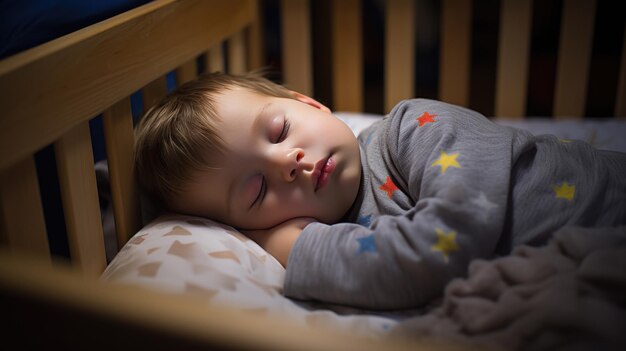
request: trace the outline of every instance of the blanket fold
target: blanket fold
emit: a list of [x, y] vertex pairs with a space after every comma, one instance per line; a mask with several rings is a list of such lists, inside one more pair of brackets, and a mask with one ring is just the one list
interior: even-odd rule
[[453, 280], [447, 286], [441, 304], [425, 315], [406, 320], [398, 324], [391, 332], [390, 336], [416, 339], [437, 337], [464, 342], [488, 349], [529, 350], [543, 350], [626, 349], [626, 227], [612, 228], [597, 228], [565, 227], [558, 231], [548, 245], [539, 248], [526, 246], [517, 247], [510, 255], [490, 260], [476, 260], [471, 262], [467, 278]]

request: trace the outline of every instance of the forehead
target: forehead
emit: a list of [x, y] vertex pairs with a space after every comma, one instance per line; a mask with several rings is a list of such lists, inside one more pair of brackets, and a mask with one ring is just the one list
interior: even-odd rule
[[215, 98], [216, 111], [219, 116], [222, 117], [222, 121], [242, 120], [254, 118], [257, 114], [260, 107], [265, 103], [271, 99], [271, 97], [260, 94], [241, 87], [232, 87], [234, 88], [227, 89], [217, 95]]
[[[249, 146], [247, 142], [251, 141], [251, 138], [260, 127], [261, 120], [257, 118], [266, 106], [273, 104], [272, 97], [262, 95], [248, 90], [244, 88], [236, 87], [238, 88], [229, 89], [218, 95], [215, 100], [216, 113], [219, 117], [217, 123], [218, 133], [224, 144], [226, 156], [233, 156]], [[218, 161], [222, 164], [229, 159], [222, 159], [220, 160], [212, 159], [212, 161]], [[211, 160], [211, 155], [206, 156]]]

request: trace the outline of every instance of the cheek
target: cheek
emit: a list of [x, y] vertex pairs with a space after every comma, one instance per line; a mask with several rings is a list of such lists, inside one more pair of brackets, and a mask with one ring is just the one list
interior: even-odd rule
[[312, 124], [304, 129], [303, 140], [307, 145], [316, 146], [337, 145], [343, 140], [341, 126], [334, 123], [330, 123], [327, 121], [318, 123]]
[[309, 198], [301, 189], [292, 189], [291, 191], [280, 194], [277, 193], [273, 194], [271, 201], [268, 202], [263, 215], [272, 218], [279, 218], [283, 220], [304, 216], [312, 216], [318, 213], [320, 207], [319, 200], [313, 198]]

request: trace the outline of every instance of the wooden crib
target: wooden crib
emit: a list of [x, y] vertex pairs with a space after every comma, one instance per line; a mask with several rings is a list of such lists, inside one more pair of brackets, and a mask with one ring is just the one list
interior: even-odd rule
[[[8, 345], [38, 346], [61, 345], [102, 349], [124, 345], [156, 348], [197, 349], [211, 347], [278, 349], [432, 349], [452, 348], [456, 345], [418, 344], [363, 339], [323, 329], [301, 329], [284, 320], [271, 320], [218, 306], [198, 308], [193, 299], [104, 284], [96, 279], [106, 266], [104, 244], [88, 120], [103, 113], [107, 155], [110, 172], [118, 247], [122, 246], [142, 225], [132, 163], [133, 129], [130, 95], [141, 89], [145, 109], [166, 94], [165, 75], [175, 69], [178, 85], [197, 76], [199, 61], [206, 70], [236, 73], [263, 67], [263, 25], [258, 1], [158, 0], [0, 61], [0, 210], [0, 294], [3, 337]], [[592, 46], [596, 1], [564, 0], [553, 111], [555, 117], [583, 117]], [[494, 116], [526, 117], [525, 109], [532, 1], [501, 0]], [[326, 23], [331, 29], [332, 109], [339, 111], [363, 111], [362, 17], [359, 0], [330, 1], [331, 19]], [[415, 96], [415, 0], [388, 0], [385, 4], [385, 25], [384, 107], [387, 112], [398, 100]], [[442, 2], [438, 99], [469, 106], [471, 1], [447, 0]], [[314, 97], [310, 2], [305, 0], [281, 1], [283, 84]], [[34, 154], [50, 144], [54, 145], [72, 262], [50, 254]], [[626, 45], [622, 45], [613, 116], [626, 117]]]

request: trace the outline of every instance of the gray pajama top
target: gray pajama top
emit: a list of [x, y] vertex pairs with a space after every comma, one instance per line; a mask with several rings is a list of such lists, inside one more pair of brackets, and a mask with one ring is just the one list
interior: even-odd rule
[[290, 253], [284, 286], [284, 294], [293, 299], [314, 300], [371, 309], [393, 309], [418, 307], [441, 295], [446, 283], [455, 277], [466, 276], [469, 260], [507, 254], [513, 246], [523, 244], [544, 245], [555, 230], [565, 225], [612, 226], [626, 223], [626, 154], [595, 149], [585, 142], [559, 139], [551, 135], [535, 136], [526, 131], [496, 124], [477, 112], [442, 102], [423, 99], [401, 101], [386, 117], [362, 132], [358, 138], [361, 149], [362, 176], [359, 194], [344, 222], [332, 225], [313, 223], [306, 226]]

